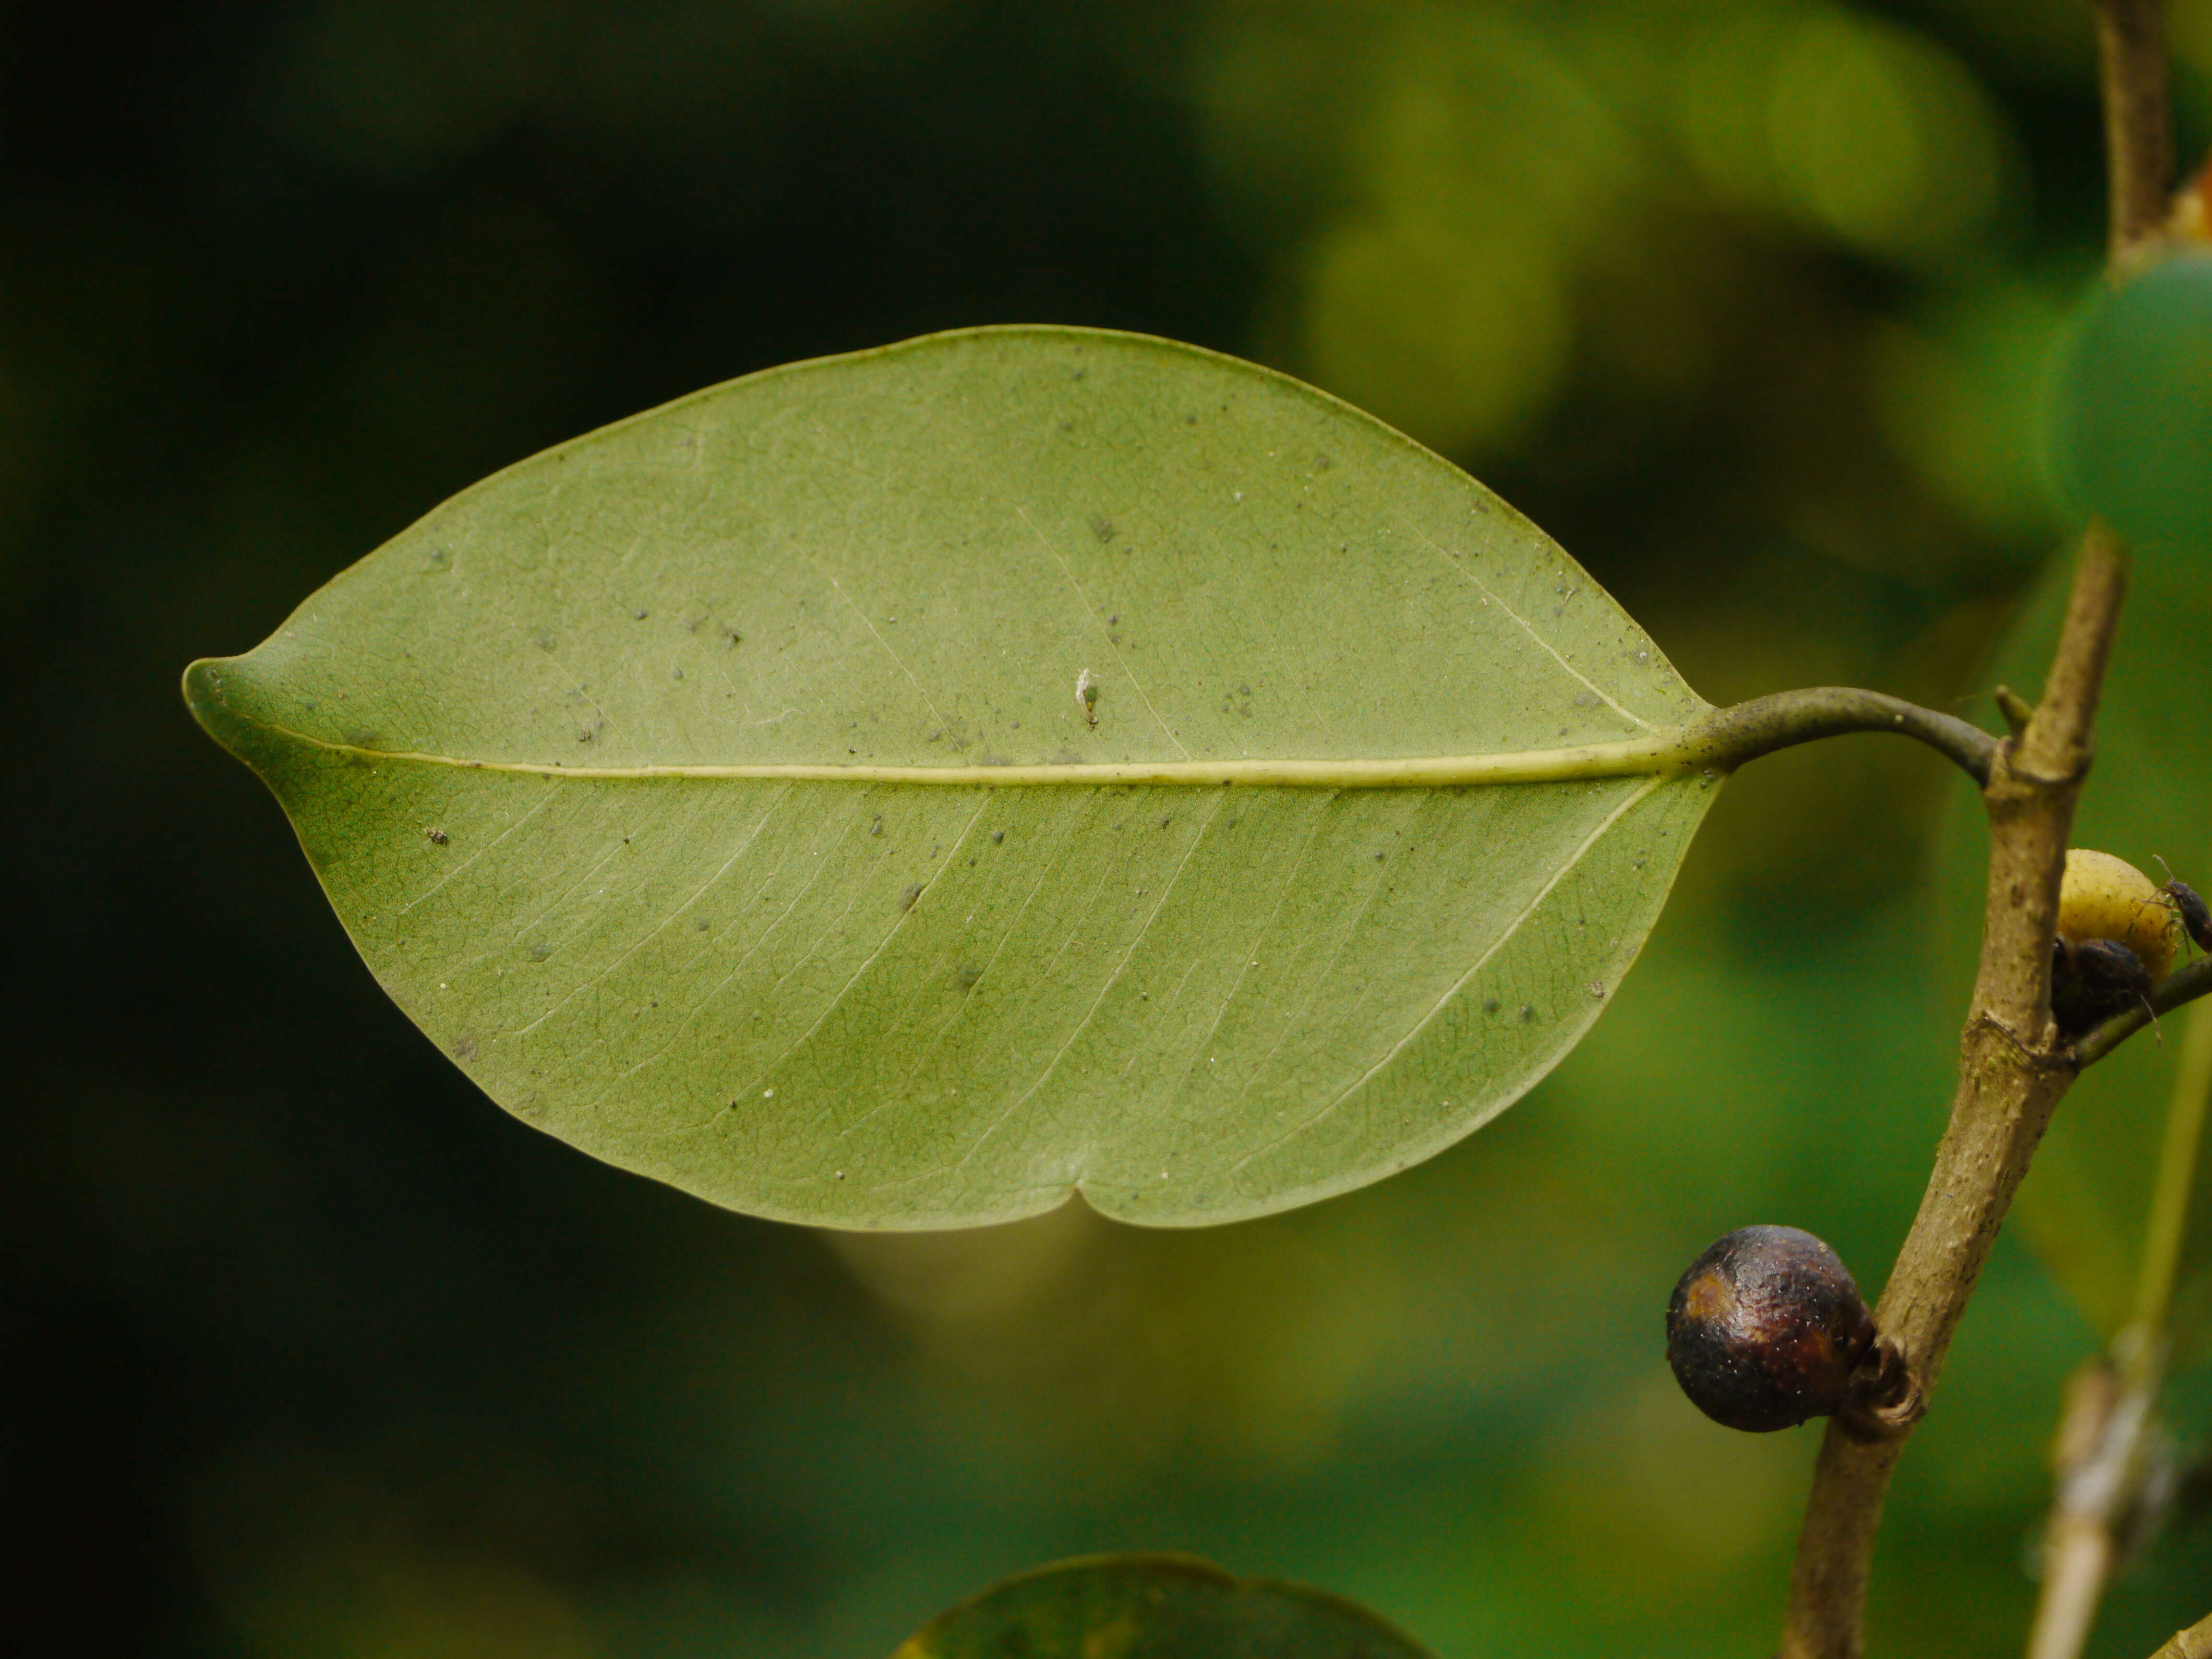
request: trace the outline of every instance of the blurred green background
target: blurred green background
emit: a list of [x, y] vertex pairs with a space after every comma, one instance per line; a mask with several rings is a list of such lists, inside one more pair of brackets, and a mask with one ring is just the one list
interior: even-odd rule
[[[1770, 1652], [1815, 1431], [1730, 1436], [1680, 1400], [1661, 1358], [1661, 1311], [1680, 1266], [1720, 1231], [1755, 1220], [1811, 1227], [1876, 1285], [1912, 1212], [1949, 1090], [1966, 926], [1935, 898], [1932, 851], [1966, 792], [1932, 757], [1866, 738], [1776, 757], [1729, 786], [1644, 962], [1586, 1047], [1497, 1125], [1401, 1179], [1281, 1219], [1192, 1235], [1118, 1230], [1079, 1210], [976, 1235], [830, 1238], [733, 1217], [591, 1163], [497, 1112], [385, 1002], [326, 909], [274, 803], [191, 726], [174, 687], [188, 658], [250, 647], [319, 583], [454, 489], [540, 447], [705, 384], [779, 362], [989, 320], [1133, 327], [1260, 358], [1357, 400], [1466, 465], [1565, 543], [1717, 702], [1808, 683], [1858, 682], [1981, 716], [1997, 642], [2065, 533], [2035, 459], [2037, 388], [2051, 339], [2100, 258], [2103, 210], [2090, 41], [2078, 0], [528, 0], [0, 3], [0, 626], [7, 629], [5, 1201], [0, 1213], [0, 1583], [21, 1652], [359, 1658], [750, 1655], [874, 1659], [927, 1617], [1000, 1575], [1082, 1550], [1176, 1548], [1362, 1597], [1452, 1658]], [[2001, 1246], [1890, 1507], [1873, 1609], [1880, 1653], [2017, 1653], [2059, 1387], [2108, 1310], [2057, 1289], [2014, 1229]], [[2045, 1239], [2127, 1270], [2129, 1214], [2169, 1060], [2142, 1043], [2066, 1104], [2073, 1183], [2032, 1200]], [[2139, 1656], [2212, 1603], [2212, 1525], [2175, 1528], [2114, 1592], [2095, 1653]], [[2105, 846], [2212, 884], [2202, 749], [2146, 820], [2105, 809]], [[2202, 687], [2207, 619], [2146, 633], [2120, 712]], [[2176, 7], [2184, 154], [2212, 134], [2212, 0]], [[2205, 605], [2203, 568], [2142, 600], [2170, 621]], [[2176, 1402], [2188, 1432], [2212, 1420], [2201, 1372]]]

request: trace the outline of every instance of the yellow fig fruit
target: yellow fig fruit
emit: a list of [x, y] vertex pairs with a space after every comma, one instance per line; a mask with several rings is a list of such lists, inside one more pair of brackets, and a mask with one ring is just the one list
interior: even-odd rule
[[2060, 895], [2057, 930], [2059, 937], [2073, 945], [2094, 938], [2118, 941], [2133, 951], [2154, 981], [2164, 977], [2171, 969], [2178, 946], [2178, 927], [2164, 891], [2143, 872], [2118, 857], [2090, 849], [2073, 848], [2068, 851]]

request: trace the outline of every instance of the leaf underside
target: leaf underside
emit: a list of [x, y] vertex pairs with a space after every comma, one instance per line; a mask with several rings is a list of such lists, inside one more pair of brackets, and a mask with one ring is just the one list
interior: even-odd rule
[[1428, 1659], [1427, 1651], [1375, 1615], [1349, 1601], [1304, 1588], [1261, 1580], [1241, 1581], [1202, 1561], [1172, 1555], [1134, 1554], [1071, 1560], [1007, 1581], [935, 1620], [900, 1647], [893, 1659]]
[[[1706, 711], [1641, 631], [1560, 550], [1467, 476], [1370, 418], [1285, 377], [1182, 345], [1087, 330], [971, 331], [767, 373], [704, 392], [529, 459], [457, 497], [329, 583], [255, 652], [188, 671], [194, 713], [277, 794], [338, 914], [387, 992], [495, 1100], [591, 1153], [745, 1212], [836, 1226], [929, 1228], [1013, 1219], [1082, 1194], [1105, 1213], [1151, 1224], [1201, 1224], [1274, 1211], [1363, 1184], [1438, 1151], [1510, 1103], [1580, 1038], [1641, 948], [1711, 793], [1708, 779], [1653, 774], [1414, 788], [1111, 782], [1048, 771], [1018, 787], [932, 781], [944, 769], [1290, 760], [1342, 763], [1538, 750], [1663, 737]], [[776, 775], [777, 767], [869, 767], [866, 780]]]

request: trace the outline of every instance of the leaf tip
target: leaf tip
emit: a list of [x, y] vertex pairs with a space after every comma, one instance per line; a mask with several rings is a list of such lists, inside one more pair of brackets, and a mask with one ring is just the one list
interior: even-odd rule
[[185, 670], [181, 680], [181, 691], [187, 706], [204, 726], [208, 722], [207, 706], [220, 696], [220, 672], [228, 659], [203, 658], [193, 660]]
[[191, 662], [184, 672], [180, 689], [189, 711], [209, 736], [232, 754], [244, 760], [246, 755], [242, 744], [248, 722], [226, 697], [226, 678], [239, 660], [234, 658], [203, 658]]

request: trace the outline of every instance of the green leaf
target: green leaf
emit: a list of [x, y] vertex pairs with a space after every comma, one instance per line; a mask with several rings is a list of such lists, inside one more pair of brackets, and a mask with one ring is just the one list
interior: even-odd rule
[[2212, 545], [2212, 489], [2204, 462], [2212, 451], [2212, 252], [2191, 252], [2163, 259], [2115, 288], [2101, 282], [2093, 292], [2060, 355], [2053, 380], [2051, 441], [2053, 471], [2077, 511], [2106, 518], [2153, 563], [2182, 558], [2202, 580]]
[[702, 393], [530, 459], [465, 492], [328, 584], [250, 655], [193, 665], [185, 691], [198, 718], [277, 793], [342, 920], [389, 994], [496, 1101], [593, 1154], [749, 1212], [838, 1226], [934, 1227], [1011, 1219], [1084, 1194], [1130, 1221], [1189, 1225], [1263, 1213], [1361, 1185], [1449, 1146], [1529, 1088], [1589, 1027], [1641, 948], [1712, 791], [1670, 744], [1706, 707], [1588, 574], [1496, 497], [1419, 447], [1321, 393], [1248, 364], [1143, 337], [1027, 327], [964, 332], [771, 372]]
[[1426, 1651], [1376, 1616], [1349, 1601], [1304, 1588], [1261, 1580], [1239, 1580], [1206, 1562], [1172, 1554], [1130, 1554], [1069, 1560], [1006, 1581], [935, 1620], [902, 1644], [892, 1659], [1427, 1659]]
[[[2212, 893], [2212, 826], [2203, 805], [2212, 796], [2212, 699], [2204, 696], [2203, 641], [2212, 638], [2212, 592], [2184, 566], [2154, 558], [2136, 565], [2099, 709], [2095, 762], [2077, 811], [2072, 842], [2121, 856], [2162, 882], [2161, 855], [2183, 880]], [[2059, 1108], [2014, 1207], [2026, 1237], [2084, 1314], [2109, 1337], [2131, 1316], [2146, 1220], [2185, 1016], [2164, 1020], [2162, 1037], [2142, 1033], [2086, 1073]], [[1978, 801], [1962, 801], [1948, 826], [1945, 884], [1961, 984], [1971, 973], [1970, 942], [1978, 937], [1988, 840]], [[2062, 621], [2074, 562], [2057, 560], [2001, 647], [1989, 681], [2033, 689], [2049, 664]], [[2200, 1170], [2176, 1308], [2177, 1338], [2201, 1344], [2212, 1309], [2212, 1159]]]

